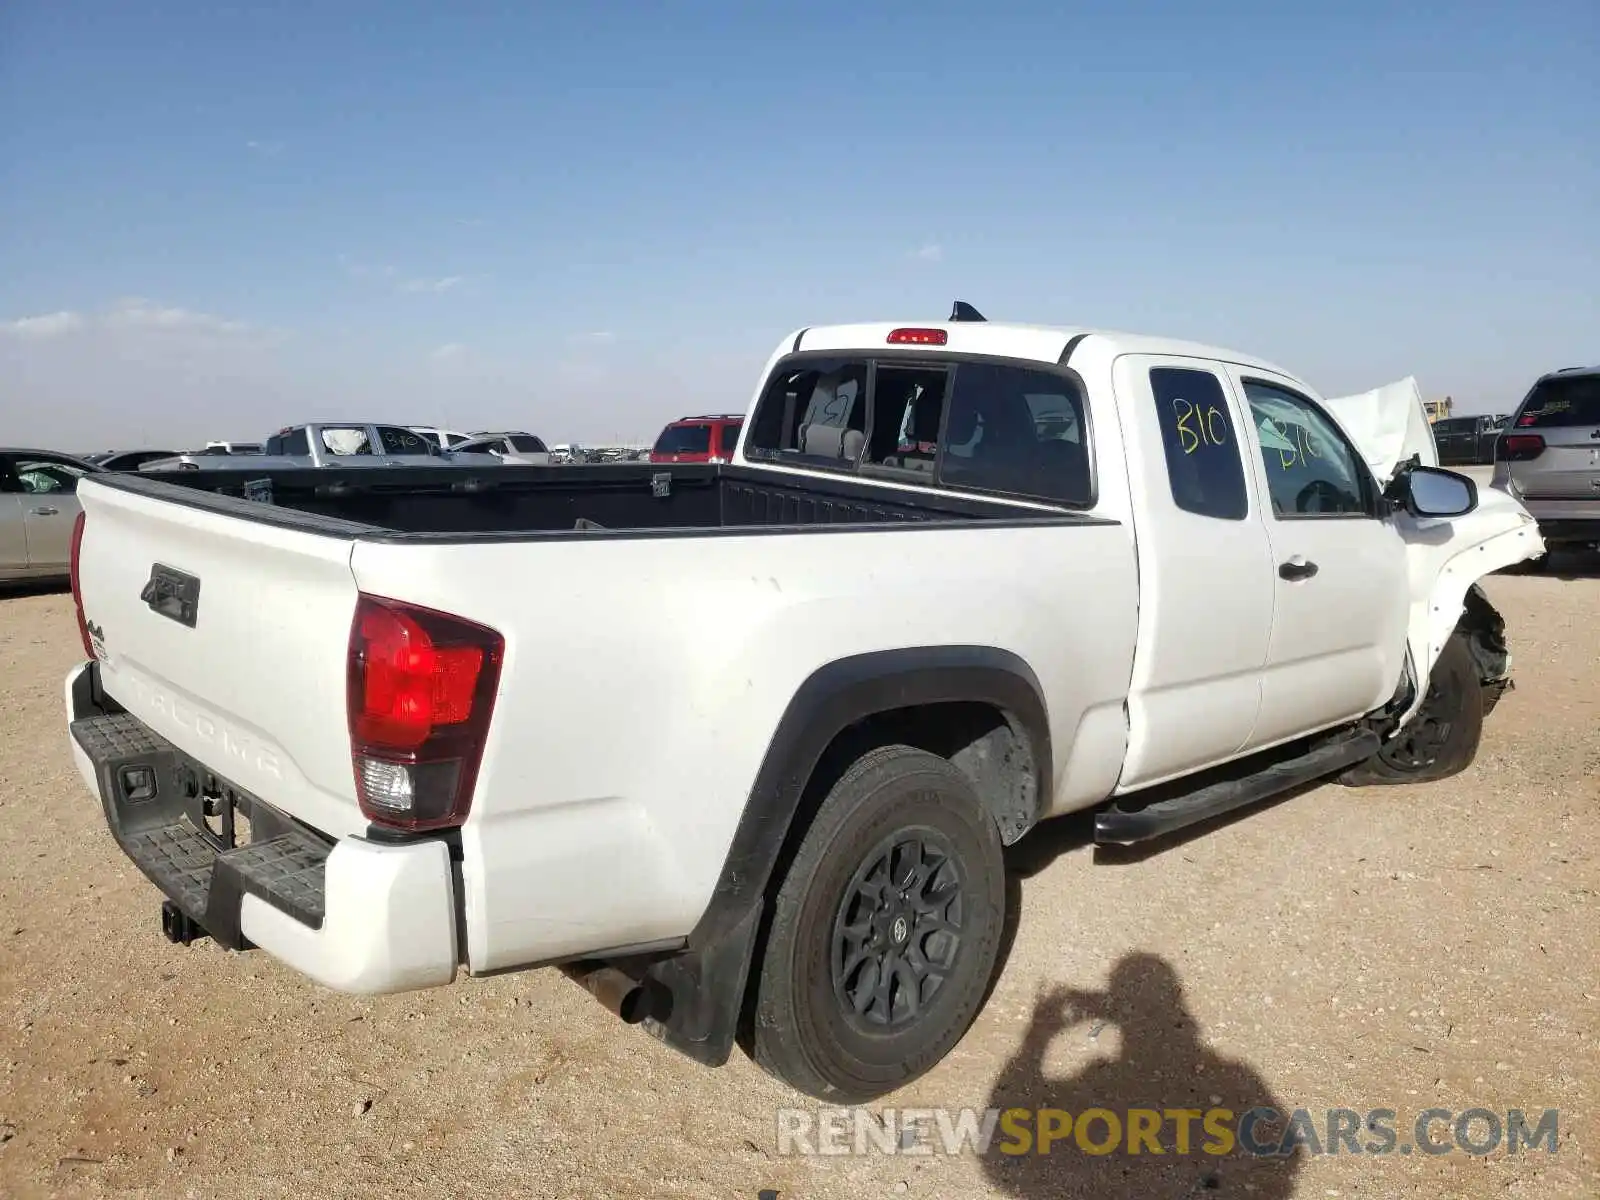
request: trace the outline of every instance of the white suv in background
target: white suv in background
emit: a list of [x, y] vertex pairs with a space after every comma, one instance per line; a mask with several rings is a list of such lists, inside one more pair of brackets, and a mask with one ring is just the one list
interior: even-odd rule
[[1548, 549], [1600, 544], [1600, 366], [1566, 368], [1546, 374], [1536, 381], [1496, 441], [1492, 486], [1515, 497], [1535, 519]]

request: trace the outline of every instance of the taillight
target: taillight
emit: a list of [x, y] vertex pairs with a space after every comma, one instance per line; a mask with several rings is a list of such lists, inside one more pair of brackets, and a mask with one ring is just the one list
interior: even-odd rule
[[80, 573], [81, 548], [86, 522], [86, 514], [80, 509], [75, 519], [70, 546], [69, 571], [70, 585], [76, 611], [76, 616], [82, 647], [86, 658], [92, 659], [96, 657], [90, 636], [83, 603]]
[[936, 328], [898, 328], [891, 331], [887, 339], [888, 344], [921, 345], [946, 345], [948, 340], [948, 331]]
[[505, 642], [498, 632], [457, 617], [387, 599], [363, 595], [358, 600], [348, 645], [347, 710], [357, 797], [363, 813], [373, 822], [399, 829], [416, 831], [459, 826], [467, 816], [496, 696]]
[[1500, 436], [1495, 443], [1495, 456], [1497, 460], [1511, 462], [1532, 460], [1540, 456], [1544, 451], [1546, 444], [1542, 436], [1535, 434], [1508, 433]]

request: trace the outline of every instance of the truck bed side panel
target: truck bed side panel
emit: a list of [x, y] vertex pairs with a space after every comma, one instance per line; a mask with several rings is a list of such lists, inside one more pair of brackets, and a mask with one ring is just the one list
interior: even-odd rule
[[1122, 524], [973, 523], [969, 525], [917, 522], [894, 528], [845, 525], [799, 531], [751, 529], [637, 539], [546, 542], [538, 546], [359, 542], [351, 563], [362, 589], [459, 614], [501, 630], [507, 640], [503, 680], [471, 814], [462, 834], [468, 963], [479, 972], [570, 954], [660, 942], [688, 934], [709, 900], [764, 755], [789, 702], [809, 675], [836, 659], [888, 649], [966, 644], [997, 647], [1023, 658], [1039, 678], [1051, 728], [1058, 809], [1109, 795], [1121, 766], [1124, 699], [1135, 639], [1137, 584], [1130, 530]]

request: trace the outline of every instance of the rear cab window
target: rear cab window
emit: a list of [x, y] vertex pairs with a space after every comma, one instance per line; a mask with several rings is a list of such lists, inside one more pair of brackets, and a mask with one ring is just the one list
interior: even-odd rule
[[667, 426], [659, 436], [653, 448], [657, 454], [700, 454], [709, 453], [712, 427], [707, 423], [693, 424], [675, 424]]
[[268, 439], [265, 448], [265, 453], [270, 456], [282, 456], [301, 457], [310, 456], [310, 446], [307, 433], [304, 427], [284, 430]]
[[975, 358], [921, 359], [891, 355], [824, 355], [798, 355], [776, 368], [755, 409], [744, 445], [747, 460], [822, 468], [928, 486], [1086, 508], [1096, 500], [1085, 398], [1075, 376], [1042, 364]]

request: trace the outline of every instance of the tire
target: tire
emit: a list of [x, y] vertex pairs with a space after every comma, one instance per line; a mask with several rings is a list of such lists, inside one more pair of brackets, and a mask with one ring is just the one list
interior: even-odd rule
[[[777, 892], [757, 978], [750, 1050], [759, 1067], [805, 1095], [833, 1103], [862, 1103], [902, 1087], [935, 1067], [964, 1036], [985, 1000], [1004, 931], [1008, 892], [999, 832], [968, 779], [944, 758], [903, 745], [873, 749], [851, 765], [826, 796]], [[917, 884], [909, 891], [889, 890], [886, 910], [872, 905], [880, 880], [891, 870], [897, 883], [919, 861]], [[946, 968], [916, 978], [918, 960]]]
[[1352, 786], [1415, 784], [1437, 781], [1460, 773], [1474, 760], [1480, 743], [1485, 711], [1484, 690], [1471, 652], [1462, 634], [1454, 633], [1447, 642], [1431, 674], [1423, 706], [1404, 731], [1390, 741], [1376, 755], [1339, 776], [1339, 782]]

